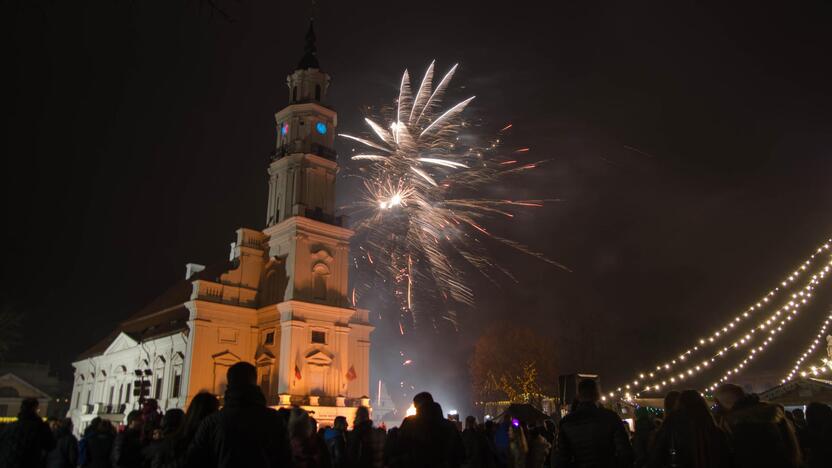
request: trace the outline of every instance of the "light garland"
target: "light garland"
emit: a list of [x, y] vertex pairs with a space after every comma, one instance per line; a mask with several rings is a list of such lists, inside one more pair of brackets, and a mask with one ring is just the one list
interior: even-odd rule
[[[706, 391], [713, 391], [721, 384], [728, 381], [731, 376], [737, 374], [752, 360], [759, 354], [765, 351], [769, 344], [773, 342], [778, 333], [782, 332], [784, 327], [797, 316], [800, 308], [804, 305], [808, 304], [808, 299], [811, 298], [811, 290], [818, 285], [827, 274], [832, 266], [832, 262], [830, 262], [818, 274], [814, 275], [808, 285], [802, 290], [808, 296], [791, 306], [791, 310], [780, 321], [777, 327], [769, 329], [769, 336], [764, 340], [760, 346], [751, 349], [744, 359], [735, 367], [725, 372], [720, 379], [707, 388]], [[780, 311], [775, 314], [779, 316]], [[792, 304], [791, 300], [787, 305]]]
[[[792, 380], [798, 372], [800, 366], [815, 350], [816, 346], [818, 346], [826, 331], [829, 324], [832, 319], [832, 313], [826, 317], [826, 318], [822, 324], [816, 336], [805, 352], [797, 359], [793, 367], [785, 378], [780, 383], [785, 383], [790, 380]], [[804, 377], [809, 374], [804, 370], [799, 374]]]
[[[623, 392], [625, 398], [628, 399], [629, 389], [648, 383], [644, 388], [644, 392], [658, 386], [654, 384], [658, 381], [657, 374], [674, 372], [677, 365], [687, 361], [692, 354], [717, 342], [724, 337], [729, 335], [743, 320], [749, 319], [768, 305], [777, 294], [799, 278], [802, 274], [808, 270], [816, 256], [829, 249], [832, 239], [827, 239], [825, 243], [816, 248], [815, 252], [794, 271], [781, 281], [780, 285], [769, 291], [745, 311], [739, 314], [721, 328], [712, 333], [709, 337], [699, 339], [697, 344], [681, 353], [677, 358], [663, 364], [656, 365], [655, 372], [642, 372], [630, 383], [618, 388], [609, 394], [611, 398]], [[787, 306], [782, 307], [764, 323], [753, 328], [738, 341], [722, 348], [712, 357], [692, 366], [676, 375], [664, 379], [662, 386], [666, 385], [668, 380], [674, 384], [677, 376], [681, 380], [703, 370], [715, 361], [716, 357], [721, 357], [730, 350], [751, 342], [751, 336], [759, 329], [764, 329], [772, 320], [780, 315], [783, 310], [787, 310], [795, 304], [794, 300], [805, 294], [803, 290], [798, 294], [792, 294], [792, 299]]]
[[[812, 291], [826, 275], [832, 266], [832, 260], [819, 274], [813, 275], [808, 283], [800, 292], [792, 294], [792, 300], [785, 304], [737, 341], [732, 344], [721, 349], [709, 359], [704, 360], [701, 365], [695, 365], [678, 374], [653, 385], [644, 388], [644, 391], [653, 390], [659, 390], [668, 384], [673, 384], [695, 375], [714, 362], [719, 358], [725, 357], [726, 352], [733, 349], [738, 349], [753, 342], [753, 336], [760, 331], [769, 329], [769, 335], [760, 346], [752, 348], [747, 357], [732, 370], [728, 371], [725, 376], [710, 389], [714, 388], [721, 382], [727, 380], [727, 376], [736, 373], [746, 365], [755, 355], [764, 350], [767, 345], [773, 341], [773, 335], [781, 331], [783, 326], [797, 315], [799, 308], [807, 303], [812, 296]], [[785, 313], [785, 315], [776, 328], [770, 328], [775, 320]]]
[[816, 376], [827, 373], [832, 372], [832, 365], [829, 361], [825, 361], [818, 365], [814, 366], [808, 366], [800, 372], [800, 376], [803, 377]]

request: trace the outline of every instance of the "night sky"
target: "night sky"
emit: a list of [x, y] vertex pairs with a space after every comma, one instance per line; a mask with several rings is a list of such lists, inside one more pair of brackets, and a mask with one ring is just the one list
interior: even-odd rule
[[[563, 199], [491, 227], [571, 267], [572, 274], [516, 253], [494, 252], [520, 281], [502, 280], [500, 288], [470, 276], [480, 301], [463, 316], [459, 335], [439, 337], [423, 368], [435, 380], [461, 372], [473, 339], [494, 319], [508, 318], [530, 324], [556, 341], [562, 371], [597, 371], [612, 383], [679, 351], [770, 289], [832, 231], [832, 100], [830, 62], [832, 6], [805, 2], [706, 6], [665, 2], [543, 2], [539, 3], [321, 1], [315, 11], [320, 66], [333, 77], [329, 102], [339, 113], [339, 131], [362, 132], [365, 109], [391, 103], [404, 67], [419, 77], [434, 57], [440, 72], [459, 62], [451, 96], [478, 96], [467, 112], [489, 132], [514, 124], [506, 146], [530, 146], [529, 160], [549, 159], [549, 163], [527, 177], [492, 189], [494, 195]], [[3, 183], [5, 214], [2, 305], [25, 313], [25, 342], [10, 359], [48, 361], [68, 375], [70, 360], [184, 275], [185, 262], [210, 263], [226, 258], [236, 227], [263, 228], [267, 186], [265, 171], [275, 138], [273, 114], [288, 102], [285, 78], [301, 57], [310, 3], [247, 0], [206, 2], [9, 0], [2, 6], [3, 69], [12, 82], [4, 87]], [[758, 370], [786, 370], [832, 305], [828, 284], [790, 335], [754, 366]], [[379, 326], [373, 354], [397, 352], [390, 327]], [[339, 204], [360, 195], [346, 182], [339, 187]], [[337, 149], [345, 156], [354, 146], [341, 139]]]

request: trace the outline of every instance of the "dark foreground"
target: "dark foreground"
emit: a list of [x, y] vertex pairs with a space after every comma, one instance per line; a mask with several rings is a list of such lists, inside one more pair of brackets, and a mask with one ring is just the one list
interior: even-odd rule
[[229, 368], [227, 389], [222, 410], [216, 397], [205, 392], [194, 397], [186, 413], [172, 408], [162, 415], [151, 399], [141, 412], [133, 411], [119, 430], [105, 420], [94, 420], [79, 442], [73, 434], [70, 420], [44, 422], [37, 414], [37, 400], [26, 400], [16, 421], [0, 431], [0, 467], [126, 467], [179, 467], [411, 468], [434, 467], [503, 468], [579, 467], [790, 468], [832, 467], [832, 407], [812, 402], [805, 411], [786, 412], [782, 407], [762, 402], [733, 385], [725, 385], [716, 392], [717, 405], [711, 409], [697, 391], [670, 392], [665, 399], [665, 414], [657, 418], [642, 408], [636, 411], [635, 432], [631, 432], [615, 413], [598, 405], [599, 393], [593, 381], [580, 382], [579, 396], [565, 417], [535, 426], [513, 418], [480, 424], [470, 416], [461, 424], [444, 418], [441, 406], [424, 392], [414, 398], [417, 415], [406, 418], [398, 428], [374, 427], [366, 408], [360, 408], [350, 429], [345, 418], [336, 419], [334, 427], [318, 428], [314, 419], [300, 408], [275, 410], [268, 407], [256, 383], [256, 370], [245, 362]]

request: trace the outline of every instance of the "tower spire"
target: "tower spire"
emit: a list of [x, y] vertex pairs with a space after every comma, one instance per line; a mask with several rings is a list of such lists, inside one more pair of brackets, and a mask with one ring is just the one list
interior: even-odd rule
[[305, 43], [304, 54], [300, 61], [299, 61], [297, 69], [308, 69], [312, 68], [316, 69], [320, 68], [317, 57], [316, 40], [316, 36], [314, 30], [314, 18], [310, 18], [310, 22], [308, 30], [305, 37], [306, 41]]

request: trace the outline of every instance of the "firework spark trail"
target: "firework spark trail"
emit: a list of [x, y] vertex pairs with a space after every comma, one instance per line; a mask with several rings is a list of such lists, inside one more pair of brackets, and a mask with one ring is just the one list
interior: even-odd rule
[[[514, 218], [513, 209], [539, 207], [555, 199], [513, 200], [483, 198], [481, 191], [504, 177], [521, 174], [538, 166], [542, 161], [522, 162], [499, 155], [499, 138], [481, 147], [459, 145], [459, 135], [465, 124], [460, 115], [475, 98], [471, 96], [442, 111], [442, 101], [457, 67], [453, 66], [433, 88], [435, 62], [431, 62], [415, 93], [411, 89], [409, 73], [405, 70], [400, 83], [398, 99], [386, 118], [365, 118], [369, 129], [368, 136], [339, 135], [372, 149], [369, 153], [354, 154], [352, 160], [360, 162], [366, 197], [349, 207], [351, 217], [358, 220], [353, 226], [371, 269], [385, 282], [392, 285], [400, 307], [399, 327], [403, 334], [402, 321], [421, 319], [413, 313], [414, 294], [420, 290], [436, 291], [438, 297], [469, 305], [473, 304], [474, 294], [462, 277], [469, 266], [494, 282], [492, 271], [501, 273], [516, 281], [512, 274], [489, 257], [485, 240], [493, 241], [567, 270], [567, 268], [520, 243], [494, 234], [485, 224], [492, 216]], [[439, 315], [455, 323], [455, 313], [448, 311]], [[509, 152], [516, 155], [530, 151], [523, 147]], [[513, 126], [509, 123], [498, 132], [504, 132]]]

